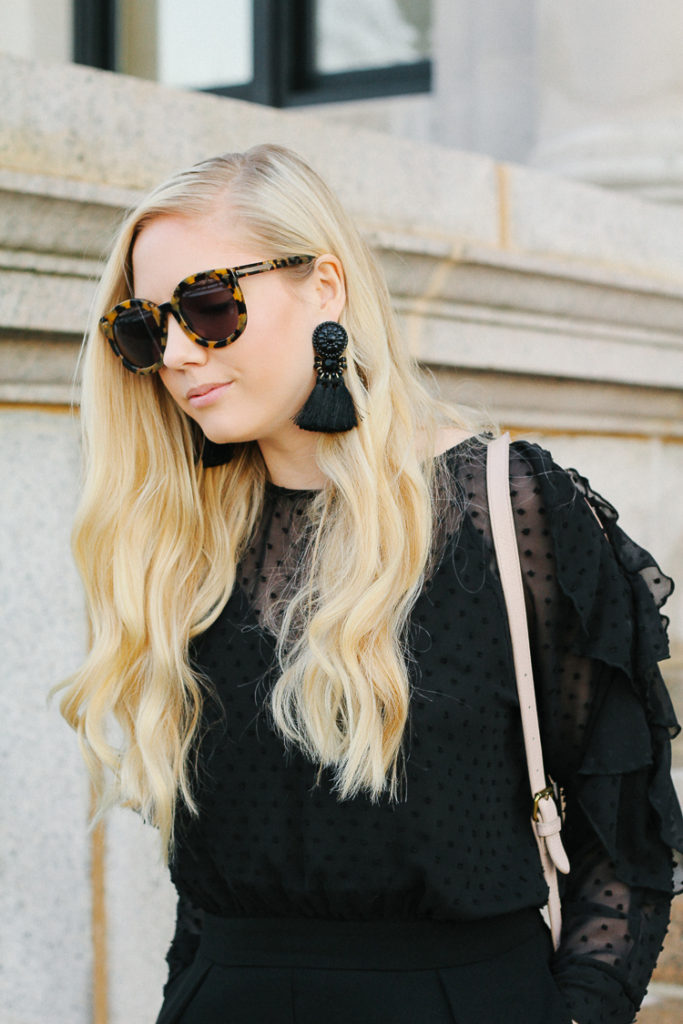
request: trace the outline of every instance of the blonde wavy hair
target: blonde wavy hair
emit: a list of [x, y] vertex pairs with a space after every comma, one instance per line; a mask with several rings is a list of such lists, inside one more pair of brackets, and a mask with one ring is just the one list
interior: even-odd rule
[[135, 238], [145, 224], [168, 213], [202, 217], [227, 202], [265, 259], [299, 253], [336, 254], [344, 270], [347, 297], [341, 320], [349, 334], [347, 384], [363, 417], [357, 429], [339, 435], [320, 435], [316, 460], [328, 481], [312, 506], [313, 532], [307, 578], [284, 611], [277, 640], [280, 675], [269, 697], [273, 723], [281, 735], [321, 767], [331, 766], [340, 799], [365, 791], [372, 799], [399, 794], [402, 740], [409, 710], [409, 685], [403, 642], [408, 617], [422, 584], [430, 552], [434, 514], [434, 444], [441, 424], [471, 428], [457, 412], [431, 397], [399, 338], [385, 281], [369, 250], [330, 190], [304, 161], [284, 148], [265, 144], [243, 153], [222, 155], [177, 174], [133, 209], [121, 228], [99, 285], [83, 352], [82, 420], [84, 443], [84, 484], [73, 535], [73, 548], [87, 596], [93, 643], [83, 666], [62, 685], [61, 713], [75, 730], [99, 797], [98, 816], [114, 802], [132, 806], [159, 828], [165, 854], [172, 845], [177, 800], [195, 814], [192, 768], [206, 684], [189, 663], [190, 642], [216, 619], [232, 592], [237, 565], [260, 518], [266, 472], [257, 443], [239, 444], [229, 464], [205, 469], [197, 457], [198, 429], [173, 402], [158, 377], [134, 376], [121, 365], [100, 333], [97, 320], [110, 307], [131, 295], [130, 255]]

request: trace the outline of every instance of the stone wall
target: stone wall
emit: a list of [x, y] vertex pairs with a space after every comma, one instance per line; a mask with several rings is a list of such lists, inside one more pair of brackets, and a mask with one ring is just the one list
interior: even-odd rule
[[[84, 69], [1, 57], [0, 62], [0, 428], [2, 432], [2, 651], [6, 652], [0, 696], [4, 725], [1, 754], [6, 782], [0, 816], [8, 854], [0, 869], [0, 940], [6, 972], [0, 979], [0, 1000], [7, 1024], [142, 1024], [153, 1019], [165, 972], [162, 958], [173, 924], [173, 896], [151, 833], [131, 813], [119, 812], [96, 834], [86, 832], [89, 797], [75, 739], [44, 700], [49, 686], [75, 668], [85, 648], [87, 631], [80, 590], [68, 551], [68, 534], [78, 486], [77, 411], [70, 411], [78, 347], [102, 253], [125, 206], [169, 171], [222, 150], [273, 140], [297, 148], [331, 181], [382, 259], [407, 341], [452, 399], [489, 406], [502, 424], [551, 446], [560, 463], [577, 465], [621, 509], [624, 527], [657, 552], [664, 568], [680, 566], [683, 544], [678, 507], [683, 480], [683, 250], [683, 214], [472, 154], [380, 135], [351, 126], [331, 126], [315, 115], [284, 113]], [[679, 595], [670, 601], [674, 657], [665, 670], [673, 687], [680, 693], [683, 617]], [[663, 967], [667, 985], [680, 981], [672, 951]]]

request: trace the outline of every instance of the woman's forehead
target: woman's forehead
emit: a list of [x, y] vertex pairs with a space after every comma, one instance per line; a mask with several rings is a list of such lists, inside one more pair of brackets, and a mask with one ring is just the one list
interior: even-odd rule
[[224, 213], [219, 217], [177, 214], [160, 215], [144, 224], [134, 242], [131, 255], [131, 266], [135, 293], [159, 302], [168, 298], [179, 281], [190, 275], [203, 270], [233, 266], [263, 258], [269, 255], [255, 250], [254, 243], [248, 239], [246, 231], [235, 218]]

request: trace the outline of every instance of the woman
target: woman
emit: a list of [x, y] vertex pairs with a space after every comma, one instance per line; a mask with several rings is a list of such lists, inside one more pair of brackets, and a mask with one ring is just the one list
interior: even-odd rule
[[678, 727], [656, 664], [666, 653], [665, 622], [657, 611], [672, 588], [650, 557], [621, 533], [612, 507], [535, 445], [517, 441], [511, 451], [511, 492], [525, 584], [546, 766], [566, 797], [565, 842], [572, 866], [564, 890], [564, 933], [555, 955], [539, 913], [548, 895], [530, 827], [525, 758], [506, 619], [491, 541], [485, 481], [487, 436], [427, 393], [397, 336], [385, 283], [369, 253], [329, 190], [299, 157], [273, 145], [208, 160], [161, 185], [125, 222], [103, 277], [84, 359], [83, 406], [87, 469], [74, 543], [93, 618], [93, 649], [63, 696], [62, 711], [79, 735], [103, 803], [126, 802], [158, 827], [180, 897], [160, 1022], [334, 1022], [589, 1024], [631, 1022], [649, 980], [668, 922], [674, 849], [682, 850], [681, 816], [668, 774], [668, 744]]

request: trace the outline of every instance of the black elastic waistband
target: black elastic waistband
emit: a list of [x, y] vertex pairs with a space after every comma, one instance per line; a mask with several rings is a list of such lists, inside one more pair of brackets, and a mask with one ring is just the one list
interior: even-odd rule
[[205, 913], [199, 954], [215, 962], [235, 966], [314, 967], [336, 969], [403, 970], [454, 966], [488, 959], [504, 952], [546, 930], [539, 912], [533, 908], [478, 921], [465, 922], [391, 919], [363, 921], [349, 921], [312, 918], [225, 918]]

